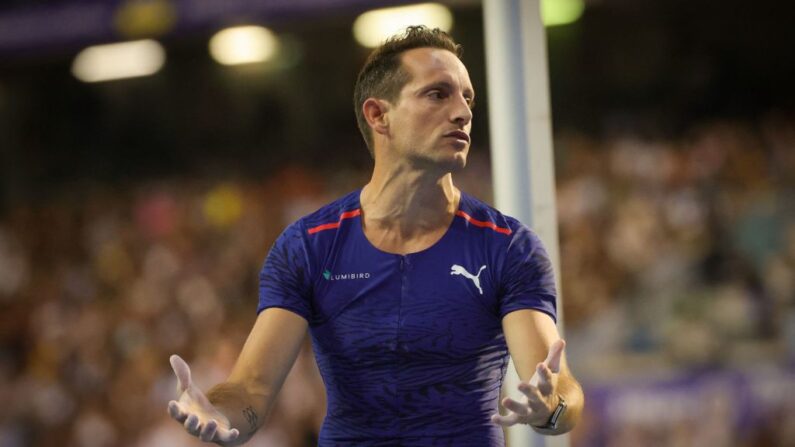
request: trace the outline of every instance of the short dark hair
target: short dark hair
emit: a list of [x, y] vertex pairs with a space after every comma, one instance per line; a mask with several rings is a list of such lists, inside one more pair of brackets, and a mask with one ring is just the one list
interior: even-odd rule
[[403, 69], [400, 57], [403, 52], [417, 48], [437, 48], [447, 50], [453, 53], [461, 60], [463, 53], [463, 47], [456, 43], [449, 34], [437, 28], [430, 29], [425, 26], [410, 26], [402, 33], [392, 36], [370, 54], [359, 74], [354, 89], [354, 105], [358, 126], [372, 156], [374, 156], [372, 132], [363, 114], [362, 109], [363, 104], [367, 98], [374, 97], [394, 101], [398, 99], [401, 90], [411, 79], [409, 73]]

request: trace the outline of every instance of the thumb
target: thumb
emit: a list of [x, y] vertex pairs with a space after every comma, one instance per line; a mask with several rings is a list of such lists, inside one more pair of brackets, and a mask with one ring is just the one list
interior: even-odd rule
[[559, 339], [552, 344], [549, 351], [548, 355], [544, 362], [550, 370], [554, 373], [558, 373], [560, 369], [560, 365], [563, 351], [565, 347], [565, 340]]
[[191, 374], [190, 369], [188, 365], [182, 358], [177, 355], [172, 355], [170, 358], [170, 363], [178, 380], [178, 388], [180, 392], [186, 391], [191, 385]]

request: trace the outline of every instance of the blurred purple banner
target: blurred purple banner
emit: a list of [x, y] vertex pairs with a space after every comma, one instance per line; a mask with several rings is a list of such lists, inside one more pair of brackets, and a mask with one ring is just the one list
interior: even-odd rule
[[68, 49], [78, 45], [122, 40], [141, 37], [155, 37], [240, 23], [272, 23], [287, 19], [306, 18], [337, 13], [349, 14], [380, 6], [389, 6], [408, 2], [404, 0], [389, 1], [367, 0], [115, 0], [111, 1], [90, 1], [56, 2], [10, 9], [0, 9], [0, 53], [8, 55], [25, 55], [27, 51]]
[[769, 366], [759, 367], [750, 366], [746, 372], [722, 371], [696, 374], [688, 373], [665, 379], [637, 379], [609, 385], [587, 386], [587, 414], [584, 421], [587, 425], [586, 435], [578, 443], [579, 447], [593, 446], [691, 445], [696, 446], [732, 446], [795, 445], [795, 431], [792, 426], [795, 416], [795, 369], [783, 369]]

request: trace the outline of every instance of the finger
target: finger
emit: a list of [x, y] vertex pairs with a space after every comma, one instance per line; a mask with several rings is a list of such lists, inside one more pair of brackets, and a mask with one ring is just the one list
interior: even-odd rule
[[530, 415], [539, 414], [549, 414], [550, 412], [546, 404], [543, 400], [538, 399], [528, 399], [528, 406], [530, 410]]
[[185, 428], [190, 434], [194, 435], [198, 435], [199, 421], [198, 417], [194, 414], [190, 414], [186, 419], [184, 423]]
[[218, 427], [218, 423], [214, 420], [210, 420], [201, 430], [199, 436], [200, 439], [205, 442], [211, 442], [215, 435]]
[[558, 373], [560, 368], [560, 364], [563, 351], [565, 347], [565, 340], [559, 339], [554, 342], [551, 346], [547, 357], [544, 362], [550, 369], [554, 373]]
[[188, 415], [185, 411], [184, 412], [178, 402], [172, 400], [168, 404], [168, 411], [171, 417], [181, 423], [184, 423]]
[[170, 362], [176, 376], [177, 376], [179, 388], [179, 392], [183, 392], [190, 387], [191, 383], [191, 374], [190, 369], [188, 365], [182, 358], [177, 355], [172, 355], [170, 358]]
[[505, 427], [509, 427], [516, 424], [520, 420], [520, 416], [515, 413], [510, 413], [504, 416], [497, 414], [492, 415], [491, 420], [495, 423]]
[[527, 398], [527, 405], [531, 411], [535, 412], [544, 411], [546, 405], [543, 397], [537, 387], [532, 386], [526, 383], [522, 383], [519, 385], [519, 389]]
[[517, 387], [518, 390], [527, 397], [529, 398], [538, 392], [538, 388], [535, 386], [527, 382], [521, 382]]
[[549, 396], [552, 392], [553, 388], [552, 379], [552, 371], [543, 363], [539, 363], [537, 367], [536, 371], [539, 377], [537, 387], [543, 396]]
[[218, 428], [216, 435], [216, 440], [222, 442], [230, 442], [236, 440], [239, 436], [239, 431], [236, 429], [230, 429]]
[[538, 386], [539, 380], [540, 382], [540, 377], [537, 371], [536, 371], [527, 383], [533, 386]]
[[522, 416], [527, 415], [529, 412], [527, 405], [506, 397], [502, 402], [504, 407]]

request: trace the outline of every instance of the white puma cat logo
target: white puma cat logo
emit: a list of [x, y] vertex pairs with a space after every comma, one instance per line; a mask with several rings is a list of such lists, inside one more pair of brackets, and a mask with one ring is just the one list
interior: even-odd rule
[[488, 267], [484, 264], [478, 271], [477, 275], [473, 275], [467, 271], [464, 267], [456, 264], [451, 266], [451, 275], [461, 275], [473, 281], [474, 284], [478, 289], [481, 295], [484, 293], [480, 285], [479, 277], [482, 271]]

